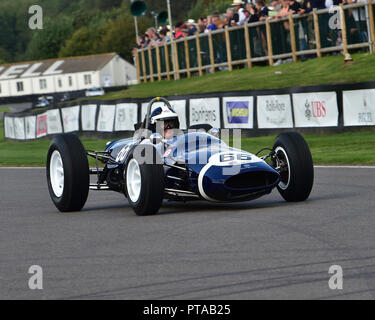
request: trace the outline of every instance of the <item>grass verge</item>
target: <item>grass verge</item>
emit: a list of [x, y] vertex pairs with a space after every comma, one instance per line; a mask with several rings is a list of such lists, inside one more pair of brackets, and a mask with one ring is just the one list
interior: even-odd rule
[[[329, 56], [319, 59], [312, 59], [304, 62], [290, 63], [280, 65], [276, 67], [260, 66], [256, 66], [250, 69], [233, 70], [232, 72], [224, 71], [199, 77], [197, 76], [190, 79], [183, 79], [179, 81], [170, 80], [136, 85], [122, 91], [113, 92], [101, 97], [95, 97], [95, 99], [110, 100], [115, 100], [125, 98], [142, 98], [160, 96], [166, 96], [215, 92], [228, 91], [272, 89], [300, 86], [353, 82], [375, 81], [375, 54], [365, 53], [351, 55], [355, 62], [351, 65], [344, 65], [344, 60], [343, 56]], [[282, 74], [275, 74], [276, 70]]]
[[[355, 165], [375, 165], [375, 131], [363, 131], [363, 132], [322, 135], [304, 135], [310, 147], [315, 164], [325, 164], [330, 165], [337, 164], [342, 165], [346, 164]], [[21, 142], [5, 141], [3, 121], [0, 121], [0, 166], [44, 166], [45, 164], [47, 151], [50, 143], [48, 139], [37, 140], [29, 142]], [[272, 147], [275, 136], [264, 136], [266, 137], [244, 138], [242, 142], [242, 148], [250, 152], [254, 153], [264, 147]], [[82, 141], [86, 149], [97, 150], [103, 150], [108, 140], [84, 139]]]

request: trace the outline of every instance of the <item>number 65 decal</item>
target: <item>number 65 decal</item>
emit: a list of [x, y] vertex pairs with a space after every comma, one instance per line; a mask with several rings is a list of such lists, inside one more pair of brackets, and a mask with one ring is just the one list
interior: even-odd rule
[[238, 154], [230, 153], [226, 153], [228, 154], [224, 154], [220, 155], [220, 162], [228, 162], [237, 160], [238, 161], [249, 161], [251, 160], [251, 156], [250, 155], [237, 153]]

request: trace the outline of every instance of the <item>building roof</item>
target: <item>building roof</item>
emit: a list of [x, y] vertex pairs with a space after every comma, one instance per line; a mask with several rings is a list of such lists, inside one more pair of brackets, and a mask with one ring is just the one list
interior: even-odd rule
[[115, 53], [106, 53], [103, 54], [84, 56], [62, 58], [43, 60], [13, 63], [0, 65], [0, 79], [9, 69], [17, 67], [18, 72], [12, 72], [12, 79], [21, 78], [25, 78], [39, 76], [57, 74], [64, 74], [82, 72], [96, 71], [101, 69], [115, 57], [118, 55]]

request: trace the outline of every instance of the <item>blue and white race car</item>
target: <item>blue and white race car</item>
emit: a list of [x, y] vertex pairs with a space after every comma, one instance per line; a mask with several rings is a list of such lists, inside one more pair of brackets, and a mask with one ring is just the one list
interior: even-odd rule
[[[175, 201], [205, 200], [215, 202], [235, 202], [252, 200], [270, 193], [275, 187], [286, 201], [305, 201], [309, 196], [313, 186], [314, 174], [312, 158], [308, 145], [298, 132], [288, 132], [280, 134], [276, 139], [272, 148], [264, 148], [256, 154], [230, 147], [217, 137], [219, 130], [206, 125], [192, 128], [186, 132], [179, 131], [175, 134], [166, 136], [149, 128], [159, 120], [167, 118], [173, 110], [168, 101], [162, 98], [155, 98], [149, 104], [145, 120], [131, 139], [118, 140], [108, 143], [104, 151], [95, 151], [85, 150], [79, 138], [73, 134], [65, 134], [54, 136], [47, 155], [47, 179], [49, 191], [52, 201], [61, 212], [80, 211], [85, 204], [90, 190], [112, 190], [124, 194], [137, 215], [149, 215], [156, 214], [162, 205], [164, 199]], [[152, 107], [155, 102], [163, 102], [166, 106], [157, 115], [152, 117]], [[96, 168], [89, 168], [88, 156], [96, 159]], [[96, 176], [96, 183], [90, 183], [90, 175]], [[266, 155], [259, 157], [260, 153], [266, 151]], [[147, 119], [155, 119], [153, 123]]]

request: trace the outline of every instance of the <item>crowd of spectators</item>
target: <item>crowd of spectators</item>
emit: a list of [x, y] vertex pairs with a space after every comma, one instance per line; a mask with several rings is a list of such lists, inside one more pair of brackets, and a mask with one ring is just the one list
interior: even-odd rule
[[[185, 37], [194, 35], [197, 33], [207, 33], [211, 30], [215, 30], [222, 29], [226, 27], [240, 26], [246, 23], [251, 23], [259, 21], [263, 21], [267, 18], [278, 20], [292, 14], [296, 14], [300, 15], [311, 12], [314, 8], [319, 9], [330, 8], [341, 3], [346, 4], [350, 4], [367, 0], [271, 0], [267, 5], [266, 0], [233, 0], [233, 4], [227, 9], [225, 13], [213, 12], [209, 17], [200, 17], [197, 21], [190, 19], [185, 22], [178, 22], [172, 31], [166, 26], [156, 29], [150, 27], [144, 35], [139, 36], [136, 48], [145, 48], [163, 44], [171, 40], [171, 38], [178, 39]], [[328, 21], [324, 21], [327, 26], [321, 26], [321, 29], [328, 28]], [[285, 29], [289, 29], [288, 22], [284, 22]]]

